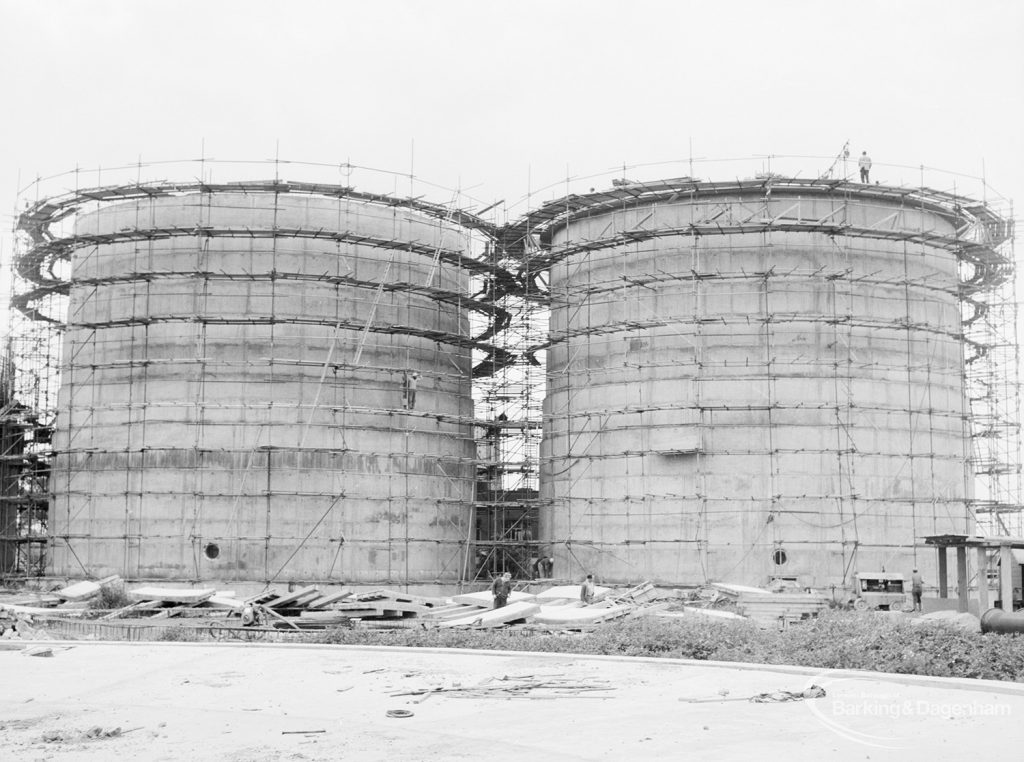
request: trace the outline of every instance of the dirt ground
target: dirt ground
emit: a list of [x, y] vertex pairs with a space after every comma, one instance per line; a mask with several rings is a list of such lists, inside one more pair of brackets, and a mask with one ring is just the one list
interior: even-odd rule
[[[27, 656], [23, 650], [0, 650], [0, 756], [5, 760], [542, 760], [714, 759], [719, 760], [941, 760], [1004, 754], [1024, 721], [1024, 685], [932, 678], [907, 678], [869, 673], [815, 673], [809, 670], [741, 667], [682, 661], [537, 654], [323, 646], [79, 643], [37, 643], [53, 649], [53, 656]], [[755, 704], [749, 697], [779, 691], [799, 693], [814, 683], [825, 689], [825, 697]], [[448, 689], [406, 697], [391, 694], [439, 688]], [[388, 710], [406, 710], [412, 716], [391, 718]]]

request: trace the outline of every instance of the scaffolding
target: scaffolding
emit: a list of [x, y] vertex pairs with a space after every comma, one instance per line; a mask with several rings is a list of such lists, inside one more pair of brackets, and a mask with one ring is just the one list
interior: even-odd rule
[[[691, 177], [650, 181], [613, 178], [609, 188], [565, 195], [534, 209], [503, 232], [508, 241], [539, 235], [541, 251], [518, 250], [526, 270], [551, 273], [552, 332], [541, 348], [549, 351], [541, 496], [551, 504], [545, 538], [559, 546], [558, 561], [574, 576], [597, 568], [610, 579], [654, 579], [673, 585], [739, 576], [765, 584], [771, 577], [801, 584], [844, 584], [858, 567], [911, 564], [931, 527], [1011, 533], [1020, 520], [1019, 401], [1011, 218], [956, 191], [920, 186], [866, 185], [828, 176], [806, 181], [768, 170], [742, 181], [708, 181]], [[793, 563], [817, 547], [820, 562]]]
[[[32, 526], [47, 533], [51, 566], [64, 574], [120, 573], [129, 578], [229, 578], [446, 584], [473, 579], [475, 546], [501, 523], [473, 514], [478, 470], [507, 471], [478, 502], [537, 489], [522, 465], [515, 484], [511, 469], [495, 461], [480, 470], [474, 436], [526, 411], [506, 399], [502, 413], [484, 418], [472, 408], [471, 381], [509, 372], [510, 308], [518, 288], [512, 275], [494, 264], [493, 225], [461, 208], [466, 199], [455, 191], [449, 204], [424, 201], [412, 176], [393, 176], [395, 187], [378, 190], [379, 172], [350, 165], [301, 165], [343, 174], [345, 182], [289, 181], [279, 175], [286, 163], [260, 164], [253, 179], [213, 180], [213, 162], [202, 161], [188, 183], [141, 177], [154, 166], [128, 167], [138, 176], [101, 184], [73, 176], [74, 190], [49, 195], [29, 189], [34, 198], [19, 215], [12, 304], [17, 323], [11, 356], [13, 385], [46, 393], [12, 395], [45, 424], [18, 440], [39, 443], [60, 410], [55, 445], [33, 446], [46, 464], [49, 484], [36, 481], [37, 506], [50, 503], [48, 520], [38, 516]], [[499, 458], [529, 460], [526, 447], [513, 447], [503, 434]], [[266, 522], [258, 527], [246, 518], [265, 503]], [[10, 572], [30, 573], [24, 564], [9, 563]], [[6, 518], [16, 497], [4, 496]], [[491, 408], [503, 394], [486, 395]]]
[[[470, 581], [483, 581], [507, 571], [518, 579], [533, 579], [552, 572], [540, 562], [554, 552], [540, 537], [539, 454], [542, 423], [541, 412], [544, 384], [543, 360], [526, 350], [539, 344], [546, 331], [547, 300], [530, 278], [520, 277], [504, 285], [490, 281], [485, 286], [490, 298], [508, 319], [495, 324], [495, 334], [489, 339], [499, 346], [508, 362], [496, 363], [478, 376], [475, 387], [478, 415], [486, 424], [477, 427], [478, 455], [478, 478], [473, 523], [477, 541], [466, 573]], [[501, 238], [491, 245], [492, 263], [496, 271], [515, 272], [522, 260], [516, 254], [516, 243]]]
[[[120, 549], [128, 576], [153, 576], [133, 560], [152, 537], [186, 538], [175, 578], [200, 579], [231, 559], [230, 536], [201, 530], [196, 504], [205, 490], [214, 492], [240, 539], [263, 546], [263, 564], [245, 573], [259, 581], [340, 581], [345, 557], [363, 544], [386, 549], [368, 583], [408, 584], [432, 576], [409, 567], [410, 547], [431, 547], [435, 583], [476, 585], [505, 570], [524, 580], [546, 572], [540, 559], [553, 557], [559, 579], [598, 569], [605, 579], [655, 578], [686, 585], [759, 567], [748, 560], [770, 554], [770, 574], [787, 580], [803, 546], [827, 545], [844, 580], [866, 558], [865, 526], [887, 514], [911, 522], [913, 536], [879, 544], [879, 561], [918, 551], [916, 539], [953, 520], [989, 533], [1022, 532], [1016, 280], [1011, 211], [940, 181], [863, 186], [830, 172], [811, 180], [773, 156], [751, 178], [721, 183], [688, 176], [638, 183], [624, 173], [661, 171], [645, 166], [571, 181], [584, 188], [538, 205], [534, 191], [521, 211], [425, 184], [410, 173], [383, 173], [354, 165], [190, 162], [181, 167], [140, 165], [40, 180], [25, 189], [12, 269], [11, 329], [4, 363], [0, 513], [3, 574], [41, 576], [56, 544], [80, 575], [97, 571], [76, 549], [84, 539], [47, 525], [55, 504], [54, 473], [87, 514], [111, 486], [84, 481], [60, 439], [57, 411], [70, 412], [68, 437], [103, 436], [96, 420], [107, 381], [123, 371], [142, 384], [175, 360], [212, 368], [227, 342], [267, 334], [265, 349], [231, 359], [220, 370], [264, 368], [279, 381], [304, 368], [299, 399], [245, 404], [209, 375], [190, 391], [189, 434], [197, 477], [179, 491], [187, 504], [184, 527], [149, 529], [137, 517], [159, 498], [161, 448], [147, 438], [129, 444], [140, 460], [123, 472], [124, 523], [108, 540]], [[163, 318], [192, 322], [188, 358], [160, 352], [160, 321], [81, 310], [97, 289], [124, 289], [142, 282], [144, 291], [121, 300], [166, 298]], [[282, 199], [313, 198], [395, 211], [395, 229], [369, 232], [346, 218], [329, 225], [296, 223]], [[262, 500], [268, 517], [288, 498], [318, 504], [309, 522], [290, 528], [273, 556], [274, 527], [240, 529], [240, 504]], [[142, 434], [178, 424], [174, 400], [129, 397], [110, 408]], [[214, 456], [203, 437], [232, 420], [251, 420], [225, 485], [214, 485]], [[369, 498], [386, 518], [386, 535], [366, 542], [339, 518], [341, 504]], [[800, 237], [817, 236], [815, 263], [743, 265], [744, 236], [756, 236], [763, 252], [801, 251]], [[210, 257], [226, 239], [269, 252], [276, 264], [264, 273], [222, 267]], [[267, 198], [268, 224], [227, 223], [216, 199], [236, 195]], [[764, 460], [746, 498], [715, 487], [736, 476], [714, 463], [716, 455]], [[903, 457], [911, 477], [894, 498], [869, 473], [876, 462]], [[73, 228], [84, 215], [132, 204], [134, 219], [109, 230]], [[118, 269], [70, 272], [70, 254], [98, 260], [104, 250], [124, 253]], [[904, 397], [865, 403], [864, 376], [882, 376]], [[290, 264], [321, 249], [344, 262], [314, 275]], [[153, 222], [161, 203], [192, 198], [193, 217]], [[920, 268], [936, 251], [952, 259], [956, 276], [934, 279]], [[749, 523], [741, 547], [723, 547], [720, 529], [742, 515]], [[831, 479], [793, 481], [812, 449]], [[352, 437], [332, 438], [337, 430], [374, 432], [380, 439], [357, 459]], [[398, 465], [383, 494], [372, 494], [380, 457]], [[307, 552], [325, 557], [319, 580], [294, 569]], [[153, 255], [186, 248], [190, 264], [152, 267]], [[409, 375], [418, 357], [431, 368], [410, 404]], [[235, 300], [231, 320], [209, 308], [218, 289]], [[118, 361], [99, 336], [112, 328], [128, 352]], [[430, 220], [431, 236], [409, 235], [403, 227], [413, 218]], [[800, 374], [817, 379], [807, 400], [793, 392]], [[377, 356], [394, 350], [397, 336], [410, 344], [397, 364]], [[622, 395], [601, 401], [593, 392], [612, 378]], [[360, 404], [342, 388], [345, 377], [371, 395]], [[665, 375], [687, 401], [658, 397]], [[417, 512], [431, 517], [443, 532], [407, 523]], [[332, 478], [311, 489], [300, 474], [329, 473]], [[893, 425], [901, 430], [903, 449], [881, 439]], [[692, 470], [692, 478], [660, 477], [667, 466]], [[757, 363], [759, 372], [737, 379], [742, 363]], [[688, 348], [658, 351], [684, 335]], [[73, 442], [92, 458], [104, 448]], [[802, 522], [811, 529], [800, 537], [786, 529]], [[183, 286], [189, 278], [204, 283], [201, 294]], [[69, 296], [76, 289], [78, 312], [68, 316]], [[602, 521], [604, 535], [577, 531]], [[198, 179], [184, 183], [163, 179], [168, 173]], [[885, 256], [886, 271], [863, 262]], [[265, 305], [254, 290], [271, 284]], [[426, 473], [446, 487], [425, 487]], [[694, 557], [694, 574], [677, 559]], [[309, 293], [325, 288], [321, 305]]]

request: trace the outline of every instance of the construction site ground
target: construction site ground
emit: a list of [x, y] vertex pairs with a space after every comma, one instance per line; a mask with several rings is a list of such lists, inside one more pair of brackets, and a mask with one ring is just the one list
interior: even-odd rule
[[20, 641], [0, 643], [3, 681], [0, 696], [0, 749], [5, 760], [523, 760], [750, 759], [937, 760], [1003, 755], [1024, 718], [1024, 684], [647, 658], [315, 645]]

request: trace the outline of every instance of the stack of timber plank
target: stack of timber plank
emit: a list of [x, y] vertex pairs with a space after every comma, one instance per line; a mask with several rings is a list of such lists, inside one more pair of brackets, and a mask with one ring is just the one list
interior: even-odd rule
[[341, 591], [323, 594], [314, 585], [285, 594], [270, 596], [263, 594], [249, 599], [249, 602], [260, 606], [278, 620], [273, 626], [307, 629], [347, 624], [356, 619], [400, 619], [417, 616], [444, 605], [444, 600], [382, 589], [356, 593], [352, 591]]
[[781, 629], [793, 623], [816, 617], [828, 607], [828, 597], [823, 593], [791, 592], [773, 592], [764, 589], [738, 585], [716, 583], [712, 586], [726, 597], [735, 601], [736, 608], [739, 613], [751, 619], [759, 626], [765, 628], [777, 627]]

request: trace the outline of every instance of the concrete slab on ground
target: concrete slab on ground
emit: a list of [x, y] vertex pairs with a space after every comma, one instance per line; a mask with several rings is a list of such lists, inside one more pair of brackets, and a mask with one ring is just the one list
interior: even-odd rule
[[[660, 759], [771, 760], [940, 760], [1004, 756], [1024, 717], [1024, 685], [859, 673], [822, 674], [807, 670], [650, 659], [633, 659], [553, 654], [246, 644], [117, 644], [48, 642], [53, 657], [28, 657], [20, 651], [0, 650], [4, 689], [0, 694], [0, 745], [5, 760], [203, 760], [265, 762], [273, 760], [651, 760]], [[404, 692], [493, 684], [502, 678], [601, 684], [608, 689], [553, 696], [532, 691], [515, 698], [459, 697], [457, 692], [394, 696]], [[749, 696], [783, 690], [800, 691], [813, 684], [826, 688], [826, 697], [787, 703], [751, 703]], [[407, 718], [388, 717], [389, 709], [412, 712]]]

